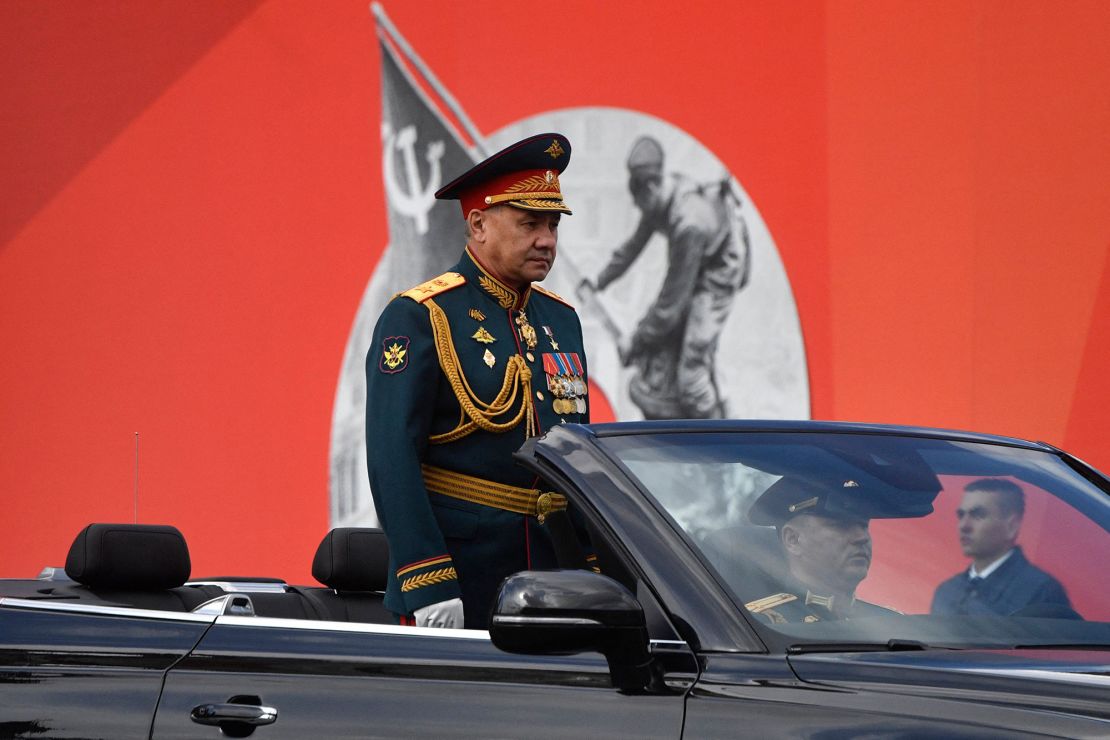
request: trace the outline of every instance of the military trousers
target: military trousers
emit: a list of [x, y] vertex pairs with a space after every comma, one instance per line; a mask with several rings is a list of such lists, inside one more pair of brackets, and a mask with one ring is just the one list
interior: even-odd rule
[[720, 336], [735, 297], [735, 292], [728, 291], [698, 290], [693, 294], [685, 324], [676, 376], [678, 396], [684, 415], [689, 418], [722, 418], [725, 414], [716, 379], [716, 356]]

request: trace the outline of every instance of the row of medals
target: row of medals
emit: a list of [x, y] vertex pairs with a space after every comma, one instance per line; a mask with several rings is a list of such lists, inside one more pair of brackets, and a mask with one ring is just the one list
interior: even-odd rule
[[[560, 415], [573, 413], [582, 414], [586, 413], [586, 403], [587, 385], [580, 376], [569, 374], [546, 375], [548, 388], [553, 397], [553, 410]], [[526, 314], [522, 309], [514, 319], [529, 350], [534, 350], [538, 343], [537, 333], [528, 321]], [[558, 350], [558, 346], [549, 327], [544, 326], [544, 330], [554, 350]]]
[[554, 397], [553, 402], [553, 410], [560, 415], [573, 413], [582, 414], [586, 412], [585, 396], [587, 391], [586, 384], [580, 376], [574, 375], [547, 375], [548, 387]]
[[[584, 414], [586, 410], [587, 385], [581, 376], [570, 374], [547, 374], [547, 382], [548, 388], [553, 397], [553, 410], [560, 415], [573, 413]], [[520, 311], [515, 321], [529, 350], [533, 350], [537, 347], [538, 339], [535, 329], [530, 325], [524, 312]], [[484, 344], [491, 343], [496, 340], [480, 325], [473, 338]], [[488, 366], [493, 367], [496, 359], [487, 347], [483, 358]], [[486, 316], [476, 309], [471, 309], [470, 317], [480, 322], [484, 320]], [[558, 351], [558, 346], [550, 329], [545, 325], [544, 329], [553, 348]], [[527, 356], [532, 359], [531, 351]]]

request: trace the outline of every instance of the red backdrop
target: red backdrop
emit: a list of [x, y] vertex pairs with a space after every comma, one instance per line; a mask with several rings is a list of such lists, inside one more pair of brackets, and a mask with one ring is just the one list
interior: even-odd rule
[[[135, 516], [135, 432], [139, 432], [139, 521], [175, 523], [190, 541], [196, 574], [253, 572], [308, 583], [312, 553], [327, 526], [328, 431], [341, 358], [362, 291], [388, 238], [381, 181], [379, 59], [366, 2], [15, 2], [0, 4], [0, 158], [4, 203], [0, 211], [0, 493], [3, 503], [0, 576], [28, 576], [62, 560], [75, 532], [89, 521], [130, 521]], [[572, 0], [536, 10], [477, 0], [470, 2], [387, 2], [390, 17], [485, 133], [542, 111], [589, 105], [625, 107], [664, 118], [698, 139], [743, 181], [776, 240], [795, 292], [809, 359], [813, 417], [956, 427], [1045, 439], [1110, 469], [1110, 444], [1101, 410], [1110, 404], [1110, 285], [1106, 256], [1110, 241], [1110, 5], [1099, 2], [868, 2], [606, 3]]]

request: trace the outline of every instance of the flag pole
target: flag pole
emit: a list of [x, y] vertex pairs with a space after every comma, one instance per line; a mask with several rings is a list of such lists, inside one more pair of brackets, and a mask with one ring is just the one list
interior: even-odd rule
[[406, 57], [409, 62], [443, 101], [465, 130], [483, 159], [490, 155], [483, 136], [453, 96], [434, 74], [428, 66], [400, 33], [386, 14], [381, 4], [375, 1], [370, 4], [370, 11], [381, 29]]

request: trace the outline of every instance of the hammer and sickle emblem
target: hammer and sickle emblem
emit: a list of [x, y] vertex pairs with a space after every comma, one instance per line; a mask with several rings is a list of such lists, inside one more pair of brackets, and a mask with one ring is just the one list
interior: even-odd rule
[[[414, 219], [417, 233], [422, 235], [429, 231], [428, 214], [435, 203], [434, 194], [439, 187], [442, 179], [440, 161], [445, 151], [444, 141], [433, 141], [426, 147], [425, 158], [429, 165], [429, 178], [426, 185], [421, 185], [415, 150], [417, 135], [416, 126], [408, 125], [395, 134], [390, 124], [382, 123], [384, 180], [389, 202], [401, 213]], [[407, 191], [396, 180], [395, 150], [401, 150]]]

